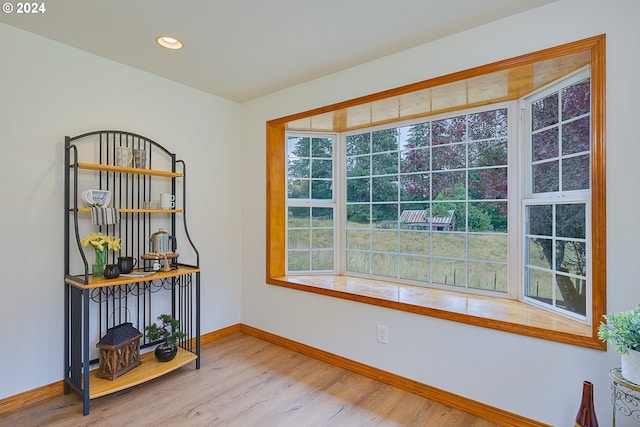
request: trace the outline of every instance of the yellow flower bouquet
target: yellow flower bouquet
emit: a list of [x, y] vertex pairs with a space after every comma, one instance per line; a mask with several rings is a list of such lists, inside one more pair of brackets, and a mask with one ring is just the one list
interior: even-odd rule
[[120, 250], [120, 239], [117, 239], [111, 236], [107, 236], [101, 233], [91, 233], [83, 238], [80, 243], [84, 246], [90, 246], [94, 249], [96, 256], [96, 260], [93, 266], [92, 274], [95, 276], [102, 276], [104, 272], [104, 268], [106, 264], [106, 250]]

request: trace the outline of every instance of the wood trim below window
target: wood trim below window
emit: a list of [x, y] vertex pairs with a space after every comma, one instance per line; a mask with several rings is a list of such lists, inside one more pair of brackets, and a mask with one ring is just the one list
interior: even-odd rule
[[497, 298], [416, 286], [405, 285], [349, 276], [317, 275], [308, 276], [285, 276], [272, 278], [268, 283], [293, 289], [350, 300], [403, 311], [524, 335], [599, 349], [603, 348], [603, 343], [598, 340], [592, 340], [590, 326], [515, 300]]

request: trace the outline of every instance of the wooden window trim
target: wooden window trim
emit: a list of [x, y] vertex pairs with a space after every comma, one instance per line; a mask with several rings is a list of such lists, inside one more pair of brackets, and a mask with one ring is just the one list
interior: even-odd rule
[[[266, 122], [267, 162], [266, 193], [267, 198], [266, 283], [270, 284], [464, 323], [590, 348], [605, 350], [607, 345], [596, 337], [599, 323], [606, 311], [606, 194], [605, 127], [605, 34], [578, 41], [385, 91], [273, 120]], [[584, 325], [521, 302], [459, 293], [345, 276], [285, 276], [286, 238], [286, 161], [285, 132], [291, 129], [289, 124], [310, 118], [333, 114], [333, 128], [324, 131], [344, 131], [344, 110], [386, 100], [399, 98], [404, 95], [447, 84], [463, 81], [501, 71], [518, 72], [537, 63], [587, 51], [590, 55], [592, 91], [592, 148], [592, 184], [591, 189], [592, 205], [592, 284], [591, 325]], [[509, 87], [510, 99], [522, 97], [522, 92]], [[428, 116], [436, 112], [431, 112], [420, 116]]]

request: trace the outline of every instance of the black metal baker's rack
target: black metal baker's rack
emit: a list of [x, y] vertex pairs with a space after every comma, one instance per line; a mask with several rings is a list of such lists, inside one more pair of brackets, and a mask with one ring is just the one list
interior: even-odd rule
[[[65, 138], [65, 221], [64, 232], [65, 314], [64, 373], [65, 395], [74, 390], [83, 397], [83, 414], [88, 415], [90, 400], [140, 383], [194, 362], [196, 370], [200, 368], [200, 280], [199, 253], [189, 234], [186, 218], [186, 165], [171, 152], [153, 140], [131, 132], [102, 130]], [[178, 358], [161, 365], [151, 357], [152, 352], [144, 354], [142, 365], [114, 380], [96, 378], [91, 372], [91, 365], [97, 362], [95, 344], [108, 329], [125, 322], [132, 322], [141, 332], [148, 325], [157, 321], [157, 315], [168, 312], [181, 322], [181, 328], [188, 336], [180, 341]], [[110, 279], [91, 276], [92, 253], [81, 245], [81, 240], [87, 232], [98, 232], [121, 239], [121, 249], [107, 254], [107, 263], [116, 263], [119, 256], [133, 256], [139, 268], [131, 275]], [[154, 271], [149, 275], [134, 275], [141, 272], [149, 273], [149, 267], [150, 239], [154, 223], [162, 223], [175, 240], [177, 232], [186, 243], [180, 246], [180, 263], [177, 256], [171, 258], [171, 268]], [[118, 210], [120, 222], [108, 225], [96, 225], [91, 222], [91, 209], [83, 204], [81, 193], [87, 188], [111, 191], [111, 208]], [[144, 167], [117, 164], [117, 151], [121, 146], [146, 152]], [[148, 202], [156, 198], [160, 190], [176, 195], [176, 206], [171, 209], [151, 209]], [[146, 349], [158, 343], [144, 339], [140, 347]]]

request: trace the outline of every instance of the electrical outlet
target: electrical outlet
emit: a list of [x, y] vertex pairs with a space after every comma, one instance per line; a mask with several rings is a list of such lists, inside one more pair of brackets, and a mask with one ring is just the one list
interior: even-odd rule
[[383, 344], [388, 344], [388, 330], [386, 326], [381, 325], [377, 325], [377, 342]]

